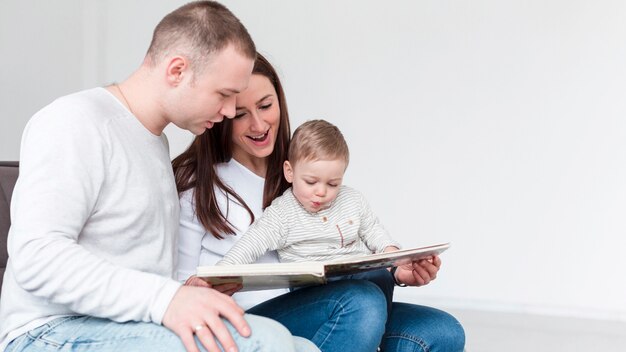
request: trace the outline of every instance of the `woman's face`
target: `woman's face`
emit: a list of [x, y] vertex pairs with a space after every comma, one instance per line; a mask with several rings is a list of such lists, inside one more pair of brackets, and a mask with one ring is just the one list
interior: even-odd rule
[[247, 161], [254, 163], [258, 161], [253, 159], [266, 159], [273, 151], [280, 121], [280, 112], [279, 103], [276, 91], [268, 78], [259, 74], [253, 74], [250, 79], [248, 88], [236, 96], [236, 114], [232, 124], [233, 157], [241, 163], [247, 166]]

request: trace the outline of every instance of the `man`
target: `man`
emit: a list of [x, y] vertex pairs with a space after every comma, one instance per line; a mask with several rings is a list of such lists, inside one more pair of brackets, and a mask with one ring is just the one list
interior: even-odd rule
[[235, 95], [247, 87], [256, 54], [255, 46], [245, 28], [230, 11], [218, 3], [204, 1], [185, 5], [163, 18], [154, 31], [152, 42], [142, 66], [125, 81], [105, 88], [95, 88], [60, 98], [34, 115], [27, 125], [22, 138], [20, 174], [13, 196], [12, 219], [8, 245], [9, 257], [0, 304], [0, 350], [22, 351], [35, 350], [161, 351], [198, 350], [199, 345], [210, 351], [219, 351], [218, 343], [224, 351], [248, 350], [279, 351], [318, 350], [306, 341], [292, 337], [283, 326], [269, 319], [248, 315], [229, 297], [213, 289], [185, 286], [173, 280], [178, 226], [179, 203], [169, 159], [168, 143], [162, 131], [170, 122], [197, 135], [235, 113]]

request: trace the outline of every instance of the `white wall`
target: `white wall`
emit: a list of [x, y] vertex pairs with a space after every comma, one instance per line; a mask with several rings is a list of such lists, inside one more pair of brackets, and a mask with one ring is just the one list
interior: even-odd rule
[[[342, 127], [353, 152], [346, 182], [364, 192], [391, 233], [408, 246], [450, 241], [454, 246], [442, 256], [445, 264], [438, 280], [425, 288], [397, 290], [402, 299], [448, 307], [504, 310], [610, 319], [626, 321], [626, 255], [626, 119], [626, 2], [614, 0], [582, 1], [548, 0], [489, 1], [435, 0], [384, 2], [364, 0], [338, 1], [239, 1], [224, 1], [247, 26], [259, 48], [276, 65], [284, 80], [294, 127], [306, 119], [324, 117]], [[55, 97], [71, 91], [123, 79], [141, 62], [155, 24], [163, 15], [183, 1], [70, 1], [56, 2], [11, 0], [2, 2], [0, 16], [0, 160], [18, 159], [19, 135], [29, 116]], [[188, 133], [168, 127], [173, 156], [183, 150], [190, 139]]]

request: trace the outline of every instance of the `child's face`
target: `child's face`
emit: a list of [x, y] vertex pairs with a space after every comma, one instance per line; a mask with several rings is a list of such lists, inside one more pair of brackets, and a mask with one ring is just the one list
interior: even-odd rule
[[328, 208], [331, 202], [337, 197], [347, 165], [345, 161], [340, 159], [333, 160], [302, 160], [298, 161], [295, 167], [286, 160], [284, 164], [284, 174], [288, 182], [292, 183], [292, 190], [295, 197], [307, 211], [315, 213], [321, 210]]

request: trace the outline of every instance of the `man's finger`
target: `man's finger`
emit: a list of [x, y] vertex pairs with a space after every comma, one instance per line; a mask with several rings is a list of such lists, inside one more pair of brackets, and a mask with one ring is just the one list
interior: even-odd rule
[[[202, 344], [208, 352], [219, 352], [220, 350], [217, 344], [210, 328], [206, 324], [202, 323], [202, 324], [197, 325], [193, 328], [196, 335], [198, 339]], [[226, 351], [230, 351], [226, 348], [225, 349]]]
[[[244, 311], [240, 307], [236, 306], [234, 307], [238, 309], [226, 309], [220, 312], [223, 317], [228, 320], [241, 336], [245, 337], [249, 336], [251, 332], [250, 328], [243, 315]], [[220, 323], [222, 323], [220, 319]]]
[[223, 320], [219, 318], [214, 318], [207, 322], [213, 334], [222, 346], [225, 351], [236, 351], [236, 345], [232, 336], [230, 332], [223, 321]]
[[195, 340], [191, 331], [187, 331], [189, 332], [182, 332], [178, 334], [187, 352], [199, 352], [199, 350], [197, 347]]

